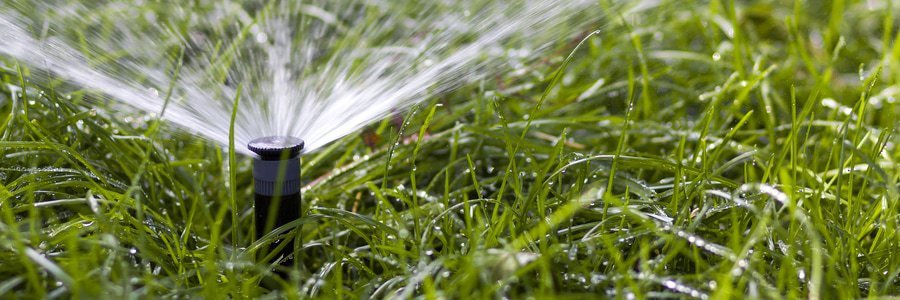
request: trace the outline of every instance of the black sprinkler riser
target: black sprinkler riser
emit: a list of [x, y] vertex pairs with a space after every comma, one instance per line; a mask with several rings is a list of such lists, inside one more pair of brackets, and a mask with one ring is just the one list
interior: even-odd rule
[[[292, 195], [300, 192], [300, 164], [298, 156], [285, 160], [279, 160], [275, 161], [269, 160], [255, 159], [253, 166], [254, 188], [256, 195], [272, 196], [279, 195]], [[281, 191], [276, 194], [276, 189], [280, 187]], [[283, 168], [285, 174], [279, 174]]]
[[[255, 139], [249, 143], [248, 148], [258, 155], [253, 162], [253, 171], [255, 198], [254, 209], [256, 238], [258, 239], [277, 228], [300, 218], [301, 205], [300, 178], [301, 173], [299, 156], [305, 143], [299, 138], [280, 136], [272, 136]], [[294, 252], [293, 242], [283, 248], [275, 258], [282, 257], [287, 257]], [[280, 241], [269, 245], [268, 249], [273, 249], [279, 245]], [[270, 227], [265, 225], [269, 219], [273, 221]], [[291, 260], [285, 260], [282, 264], [290, 264]], [[264, 255], [269, 253], [260, 253]]]

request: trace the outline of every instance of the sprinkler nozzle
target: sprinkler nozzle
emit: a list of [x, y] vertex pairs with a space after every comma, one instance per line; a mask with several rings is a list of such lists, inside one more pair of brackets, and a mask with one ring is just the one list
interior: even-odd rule
[[[300, 218], [301, 206], [300, 179], [300, 166], [299, 155], [305, 143], [302, 139], [286, 136], [271, 136], [254, 139], [248, 145], [248, 149], [257, 154], [253, 164], [253, 170], [255, 197], [254, 210], [256, 239], [260, 238], [272, 230]], [[294, 247], [286, 244], [274, 259], [280, 256], [287, 258], [294, 252]], [[269, 247], [274, 248], [282, 241], [277, 241]], [[287, 263], [291, 259], [285, 259], [282, 263]], [[269, 254], [264, 251], [263, 255]]]
[[248, 145], [248, 149], [260, 156], [258, 157], [263, 160], [283, 160], [283, 154], [288, 158], [295, 158], [299, 155], [305, 144], [303, 140], [298, 138], [287, 136], [271, 136], [254, 139]]

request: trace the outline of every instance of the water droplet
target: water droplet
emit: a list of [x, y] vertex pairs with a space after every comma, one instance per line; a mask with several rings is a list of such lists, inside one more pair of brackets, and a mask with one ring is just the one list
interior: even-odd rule
[[674, 289], [677, 285], [677, 283], [671, 280], [668, 280], [664, 283], [666, 287], [670, 289]]

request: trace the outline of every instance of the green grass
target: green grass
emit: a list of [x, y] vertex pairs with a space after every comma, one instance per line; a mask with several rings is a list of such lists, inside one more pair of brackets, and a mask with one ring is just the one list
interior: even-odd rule
[[[512, 298], [555, 296], [763, 298], [852, 298], [900, 295], [900, 138], [897, 133], [900, 90], [900, 37], [895, 3], [840, 1], [782, 3], [783, 1], [687, 3], [668, 1], [652, 9], [614, 20], [582, 41], [561, 39], [555, 51], [521, 75], [490, 79], [429, 101], [405, 114], [403, 127], [388, 119], [303, 158], [305, 217], [258, 241], [252, 241], [252, 190], [249, 158], [228, 159], [229, 151], [138, 116], [124, 116], [93, 107], [95, 94], [87, 91], [58, 92], [59, 82], [31, 82], [28, 68], [6, 58], [0, 65], [0, 294], [3, 298], [116, 297], [321, 297]], [[284, 278], [253, 258], [257, 248], [282, 234], [303, 240], [299, 264]], [[365, 144], [363, 136], [379, 137], [374, 145]]]

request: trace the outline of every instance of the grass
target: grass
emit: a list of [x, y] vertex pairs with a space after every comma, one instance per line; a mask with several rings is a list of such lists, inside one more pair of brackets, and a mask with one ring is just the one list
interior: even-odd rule
[[[113, 114], [94, 104], [92, 91], [65, 91], [59, 82], [31, 82], [29, 69], [5, 58], [0, 67], [0, 293], [5, 298], [182, 297], [463, 298], [583, 297], [595, 295], [622, 298], [855, 298], [900, 295], [900, 183], [898, 137], [900, 38], [895, 2], [837, 0], [829, 3], [780, 1], [685, 3], [670, 0], [645, 11], [613, 20], [575, 49], [581, 39], [560, 41], [556, 51], [521, 74], [489, 79], [427, 102], [397, 118], [384, 121], [303, 158], [305, 217], [253, 242], [250, 160], [244, 156], [229, 160], [229, 151], [138, 116]], [[252, 256], [256, 249], [282, 235], [302, 239], [299, 264], [283, 278]]]

